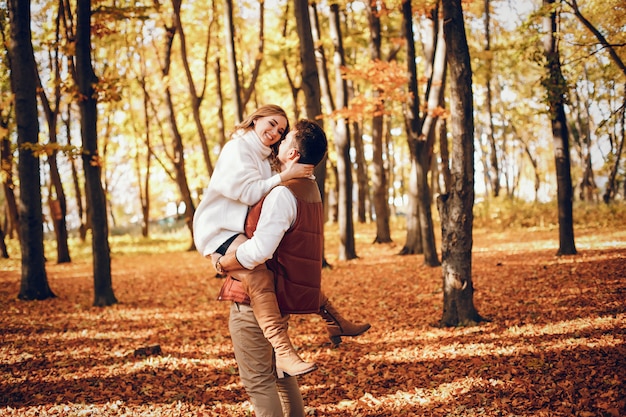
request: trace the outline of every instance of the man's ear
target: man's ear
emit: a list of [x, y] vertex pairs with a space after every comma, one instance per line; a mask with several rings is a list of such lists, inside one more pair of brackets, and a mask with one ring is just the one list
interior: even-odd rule
[[297, 149], [293, 148], [292, 148], [289, 153], [289, 159], [299, 159], [300, 155], [300, 153]]

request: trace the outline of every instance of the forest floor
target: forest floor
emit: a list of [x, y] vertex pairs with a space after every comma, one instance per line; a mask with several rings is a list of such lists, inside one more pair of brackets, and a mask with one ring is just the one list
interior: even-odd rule
[[[625, 416], [626, 408], [626, 230], [576, 230], [577, 255], [557, 257], [558, 230], [518, 230], [501, 233], [474, 231], [473, 264], [474, 302], [480, 314], [491, 321], [467, 328], [438, 328], [443, 303], [441, 267], [424, 267], [422, 255], [397, 256], [404, 242], [403, 232], [393, 232], [394, 244], [373, 244], [374, 226], [356, 226], [356, 260], [338, 261], [336, 228], [327, 230], [326, 256], [333, 269], [324, 270], [323, 284], [326, 292], [347, 318], [371, 322], [372, 330], [357, 338], [347, 338], [338, 346], [331, 345], [318, 315], [292, 316], [290, 333], [303, 358], [317, 362], [320, 369], [299, 379], [308, 416], [582, 416]], [[93, 308], [93, 284], [90, 259], [76, 259], [70, 264], [47, 263], [48, 281], [57, 298], [29, 303], [17, 300], [21, 265], [16, 259], [0, 261], [0, 416], [253, 416], [238, 375], [227, 326], [229, 304], [214, 301], [223, 280], [216, 279], [208, 262], [192, 251], [120, 253], [113, 244], [112, 267], [114, 292], [120, 303], [108, 308]], [[159, 344], [162, 353], [137, 357], [135, 350]]]

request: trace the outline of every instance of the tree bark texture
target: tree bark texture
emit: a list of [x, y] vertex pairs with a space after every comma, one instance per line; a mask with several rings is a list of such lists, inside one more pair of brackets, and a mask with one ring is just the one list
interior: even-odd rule
[[[409, 196], [412, 215], [418, 216], [416, 220], [407, 221], [407, 241], [400, 254], [409, 254], [420, 253], [424, 254], [425, 264], [432, 266], [439, 265], [435, 243], [431, 207], [432, 201], [428, 183], [428, 175], [434, 140], [434, 129], [435, 123], [430, 123], [434, 119], [425, 111], [424, 117], [420, 115], [420, 103], [417, 79], [418, 75], [415, 60], [416, 53], [415, 48], [411, 0], [406, 0], [402, 6], [404, 33], [407, 45], [407, 68], [409, 75], [409, 91], [413, 99], [406, 104], [405, 113], [408, 145], [411, 152], [411, 174], [417, 177], [410, 180]], [[437, 43], [436, 18], [431, 17], [432, 25], [430, 29], [431, 35], [425, 42], [428, 67], [425, 77], [429, 79], [425, 94], [426, 102], [430, 103], [432, 89]], [[432, 131], [430, 133], [425, 131], [425, 126]], [[431, 14], [437, 16], [437, 8]], [[420, 230], [411, 230], [411, 227], [418, 227]], [[428, 125], [424, 124], [429, 121]]]
[[[392, 241], [389, 220], [390, 216], [389, 203], [388, 201], [389, 197], [387, 175], [384, 165], [383, 156], [384, 121], [383, 110], [383, 102], [372, 117], [372, 176], [371, 180], [372, 188], [372, 202], [374, 207], [376, 230], [375, 243], [388, 243]], [[379, 14], [379, 7], [376, 1], [368, 2], [368, 14], [370, 34], [370, 60], [376, 61], [381, 59], [381, 24]], [[371, 93], [376, 97], [380, 97], [380, 90], [376, 90]]]
[[427, 59], [431, 64], [427, 72], [429, 81], [425, 100], [427, 104], [425, 113], [420, 124], [420, 131], [419, 140], [415, 141], [415, 148], [417, 175], [417, 193], [419, 208], [419, 223], [421, 230], [424, 263], [429, 266], [439, 266], [440, 264], [437, 253], [434, 232], [434, 223], [432, 217], [432, 192], [428, 181], [428, 177], [432, 163], [434, 145], [436, 137], [436, 128], [440, 113], [439, 108], [443, 108], [446, 67], [446, 49], [443, 34], [443, 21], [439, 17], [439, 9], [435, 8], [432, 12], [431, 19], [428, 20], [428, 44], [432, 45], [427, 49]]
[[[624, 146], [625, 138], [625, 127], [624, 129], [626, 118], [626, 88], [624, 88], [625, 94], [619, 116], [621, 120], [621, 132], [619, 132], [618, 143], [613, 164], [607, 182], [605, 191], [603, 195], [603, 201], [607, 204], [613, 199], [617, 191], [618, 185], [616, 181], [617, 176], [620, 165], [621, 157]], [[626, 180], [624, 183], [624, 189], [626, 195]]]
[[85, 187], [89, 208], [88, 213], [91, 225], [94, 281], [94, 306], [107, 306], [117, 303], [112, 286], [110, 249], [108, 239], [108, 226], [105, 194], [101, 183], [101, 167], [97, 139], [97, 103], [94, 85], [98, 80], [93, 69], [91, 59], [91, 0], [78, 0], [76, 15], [77, 22], [76, 37], [76, 58], [77, 80], [80, 95], [81, 135], [83, 143], [83, 167], [85, 178]]
[[21, 265], [22, 269], [21, 282], [18, 298], [24, 300], [42, 300], [56, 296], [49, 287], [45, 265], [39, 159], [33, 151], [38, 142], [39, 128], [37, 106], [37, 75], [30, 30], [30, 0], [9, 0], [10, 38], [8, 48], [11, 61], [11, 86], [15, 99], [15, 117], [17, 128], [19, 160], [18, 172], [20, 184], [18, 211], [20, 245], [22, 254]]
[[[302, 66], [302, 84], [301, 88], [305, 98], [305, 109], [306, 117], [317, 121], [324, 128], [323, 119], [318, 119], [322, 114], [322, 101], [326, 101], [328, 113], [335, 111], [335, 106], [329, 86], [329, 79], [323, 45], [319, 37], [319, 28], [317, 11], [315, 2], [310, 4], [305, 0], [294, 0], [294, 11], [300, 43], [300, 55]], [[323, 199], [325, 197], [325, 183], [327, 167], [327, 157], [316, 166], [314, 173]], [[331, 127], [334, 131], [334, 123], [331, 119]]]
[[440, 324], [446, 326], [471, 325], [482, 320], [474, 306], [473, 300], [472, 267], [472, 238], [474, 190], [474, 133], [472, 93], [472, 77], [469, 53], [464, 26], [461, 0], [443, 0], [444, 34], [447, 50], [450, 73], [451, 102], [452, 163], [451, 170], [452, 180], [449, 194], [438, 197], [438, 206], [440, 213], [442, 228], [442, 266], [444, 297], [443, 315]]
[[[53, 148], [51, 153], [48, 156], [48, 161], [51, 187], [48, 198], [50, 211], [57, 244], [57, 263], [67, 263], [71, 262], [68, 241], [67, 220], [66, 222], [67, 210], [67, 205], [65, 192], [59, 171], [57, 158], [58, 154], [58, 150]], [[58, 82], [54, 82], [53, 95], [54, 102], [52, 105], [39, 78], [37, 82], [39, 95], [44, 111], [48, 127], [49, 143], [54, 144], [58, 144], [57, 135], [57, 130], [61, 100], [61, 64], [59, 54], [59, 41], [58, 37], [59, 29], [56, 30], [57, 38], [55, 44], [53, 57], [54, 77]], [[60, 21], [59, 14], [63, 12], [59, 9], [56, 19], [57, 29]]]
[[225, 0], [224, 7], [224, 25], [225, 35], [224, 33], [225, 42], [224, 42], [228, 59], [228, 65], [232, 91], [231, 95], [233, 99], [234, 105], [235, 124], [240, 123], [243, 119], [243, 107], [241, 93], [241, 86], [239, 80], [235, 41], [235, 27], [233, 19], [233, 0]]
[[[191, 194], [185, 168], [185, 156], [182, 136], [179, 130], [176, 115], [174, 103], [170, 89], [167, 84], [165, 90], [166, 109], [167, 107], [169, 126], [171, 130], [171, 135], [173, 152], [172, 163], [174, 167], [174, 179], [179, 189], [182, 201], [185, 203], [185, 223], [192, 237], [189, 250], [195, 250], [195, 245], [193, 239], [193, 218], [195, 210], [195, 206]], [[178, 31], [176, 27], [168, 28], [168, 33], [165, 39], [165, 60], [161, 68], [164, 79], [168, 78], [171, 67], [172, 53], [174, 38]]]
[[[3, 171], [6, 178], [2, 182], [6, 205], [4, 231], [6, 237], [13, 238], [19, 233], [18, 212], [14, 188], [15, 188], [13, 172], [10, 168]], [[7, 136], [0, 139], [0, 167], [13, 167], [13, 153], [11, 147], [11, 143]], [[0, 124], [0, 127], [4, 128], [8, 133], [8, 115], [7, 119], [3, 119]]]
[[[188, 57], [186, 37], [180, 16], [180, 12], [182, 0], [172, 0], [174, 24], [177, 29], [180, 41], [181, 55], [182, 62], [188, 83], [189, 92], [193, 117], [197, 130], [209, 178], [213, 173], [213, 167], [210, 155], [207, 136], [203, 123], [200, 109], [204, 96], [205, 87], [207, 82], [208, 74], [208, 52], [210, 44], [210, 35], [207, 39], [207, 43], [204, 64], [204, 69], [203, 86], [200, 94], [196, 87]], [[209, 23], [209, 34], [211, 25]]]
[[492, 67], [491, 46], [490, 17], [491, 17], [490, 0], [484, 0], [484, 14], [485, 36], [485, 50], [487, 58], [486, 67], [487, 65], [486, 84], [486, 106], [488, 121], [486, 125], [487, 131], [487, 135], [490, 146], [490, 156], [489, 160], [490, 164], [489, 169], [491, 173], [490, 177], [492, 190], [494, 197], [498, 197], [500, 193], [500, 167], [498, 155], [498, 151], [496, 141], [494, 134], [494, 120], [492, 100], [492, 91], [491, 87], [492, 81]]
[[[350, 134], [347, 122], [343, 116], [339, 116], [336, 121], [334, 133], [337, 156], [337, 165], [339, 190], [338, 201], [338, 210], [340, 241], [339, 260], [348, 260], [357, 258], [355, 244], [353, 217], [353, 204], [352, 193], [353, 189], [352, 166], [350, 155]], [[340, 69], [345, 66], [345, 61], [341, 28], [339, 5], [335, 3], [330, 5], [330, 35], [334, 45], [333, 61], [335, 70], [335, 89], [337, 110], [341, 110], [347, 107], [347, 85]]]
[[[567, 89], [566, 83], [562, 74], [557, 40], [555, 35], [558, 31], [556, 11], [552, 10], [544, 19], [544, 47], [546, 63], [547, 76], [544, 81], [549, 105], [549, 114], [552, 130], [557, 182], [557, 191], [559, 230], [559, 247], [557, 255], [571, 255], [577, 253], [575, 246], [573, 224], [573, 191], [571, 175], [569, 137], [567, 122], [565, 112], [565, 96]], [[554, 4], [554, 0], [544, 0], [544, 6], [550, 7]]]
[[412, 6], [411, 0], [406, 0], [402, 2], [403, 28], [404, 36], [406, 40], [407, 50], [407, 71], [409, 79], [408, 86], [408, 90], [410, 97], [408, 101], [404, 106], [404, 114], [407, 139], [410, 152], [411, 168], [409, 178], [408, 196], [409, 202], [409, 208], [406, 214], [407, 216], [406, 223], [407, 235], [404, 247], [400, 251], [400, 255], [423, 253], [421, 237], [421, 230], [419, 230], [419, 206], [417, 194], [417, 171], [416, 166], [417, 162], [415, 150], [419, 126], [419, 93], [417, 83], [417, 67], [415, 61], [416, 54], [415, 49], [413, 25]]

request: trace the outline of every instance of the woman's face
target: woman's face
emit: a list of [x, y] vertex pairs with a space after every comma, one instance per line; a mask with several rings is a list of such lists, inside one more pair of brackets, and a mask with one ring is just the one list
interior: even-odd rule
[[273, 115], [271, 116], [266, 116], [256, 119], [254, 123], [254, 129], [260, 139], [265, 146], [270, 146], [278, 142], [282, 137], [287, 126], [287, 119], [279, 115]]

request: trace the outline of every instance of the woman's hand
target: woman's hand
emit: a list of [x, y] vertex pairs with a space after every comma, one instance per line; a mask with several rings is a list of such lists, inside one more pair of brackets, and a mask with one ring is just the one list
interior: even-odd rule
[[303, 164], [297, 163], [298, 159], [292, 159], [285, 164], [285, 168], [280, 174], [282, 181], [286, 181], [295, 178], [307, 178], [312, 176], [314, 169], [314, 165], [310, 164]]

